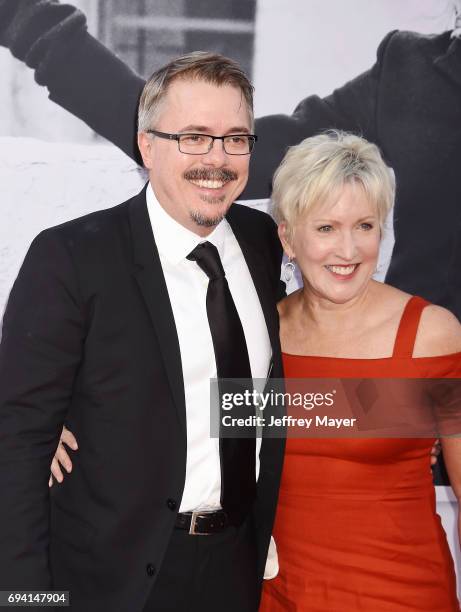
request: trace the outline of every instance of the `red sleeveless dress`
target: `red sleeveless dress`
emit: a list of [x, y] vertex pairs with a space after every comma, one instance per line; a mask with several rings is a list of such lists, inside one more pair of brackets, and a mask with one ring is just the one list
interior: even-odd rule
[[[274, 534], [281, 568], [276, 579], [265, 581], [260, 612], [417, 612], [459, 612], [454, 569], [445, 534], [435, 508], [435, 496], [429, 464], [429, 455], [434, 439], [288, 439]], [[283, 355], [286, 378], [361, 378], [461, 378], [461, 353], [434, 357], [412, 358], [413, 348], [421, 312], [428, 302], [413, 296], [406, 305], [399, 327], [392, 357], [376, 359], [355, 359]]]

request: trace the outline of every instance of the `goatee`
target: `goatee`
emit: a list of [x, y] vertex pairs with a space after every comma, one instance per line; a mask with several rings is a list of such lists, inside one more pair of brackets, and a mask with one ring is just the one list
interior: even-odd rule
[[209, 228], [216, 227], [224, 218], [226, 214], [222, 214], [211, 217], [202, 215], [202, 214], [196, 211], [192, 211], [190, 214], [190, 217], [195, 224], [201, 227], [205, 227]]

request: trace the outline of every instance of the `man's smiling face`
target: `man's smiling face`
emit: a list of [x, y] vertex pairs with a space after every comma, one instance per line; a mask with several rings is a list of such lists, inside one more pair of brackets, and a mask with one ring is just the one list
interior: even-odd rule
[[[214, 141], [212, 149], [203, 155], [192, 155], [181, 153], [175, 140], [167, 140], [140, 132], [138, 139], [139, 146], [157, 199], [168, 214], [185, 227], [202, 236], [206, 236], [224, 217], [233, 201], [241, 194], [248, 180], [249, 155], [229, 155], [224, 151], [222, 141]], [[229, 85], [218, 86], [200, 80], [178, 79], [171, 83], [160, 110], [158, 119], [152, 128], [166, 133], [199, 133], [221, 136], [251, 132], [251, 124], [247, 105], [239, 88]]]

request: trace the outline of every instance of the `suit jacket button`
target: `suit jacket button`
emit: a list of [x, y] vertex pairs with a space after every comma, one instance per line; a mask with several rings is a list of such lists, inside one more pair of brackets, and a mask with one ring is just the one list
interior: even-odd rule
[[149, 577], [153, 577], [154, 576], [156, 572], [156, 568], [155, 567], [152, 563], [148, 563], [146, 566], [146, 570], [147, 574]]
[[177, 506], [177, 502], [171, 498], [167, 500], [167, 507], [172, 511], [176, 510]]

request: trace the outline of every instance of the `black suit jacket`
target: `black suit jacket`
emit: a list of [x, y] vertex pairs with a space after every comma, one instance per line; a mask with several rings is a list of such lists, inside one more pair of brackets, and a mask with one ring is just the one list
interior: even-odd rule
[[[153, 236], [143, 192], [115, 208], [92, 214], [44, 232], [34, 240], [12, 290], [4, 319], [2, 342], [0, 348], [0, 489], [5, 495], [0, 507], [0, 588], [49, 589], [71, 589], [73, 609], [87, 612], [104, 610], [133, 612], [142, 608], [155, 579], [146, 567], [160, 568], [183, 492], [186, 462], [186, 415], [179, 345], [165, 282]], [[266, 214], [233, 204], [227, 217], [246, 259], [260, 299], [272, 345], [275, 376], [282, 376], [276, 301], [281, 295], [279, 278], [281, 250], [272, 220]], [[257, 527], [259, 572], [261, 578], [274, 516], [283, 454], [283, 440], [264, 439], [261, 452], [261, 468], [254, 514]], [[49, 466], [64, 420], [80, 442], [72, 475], [48, 494]]]

